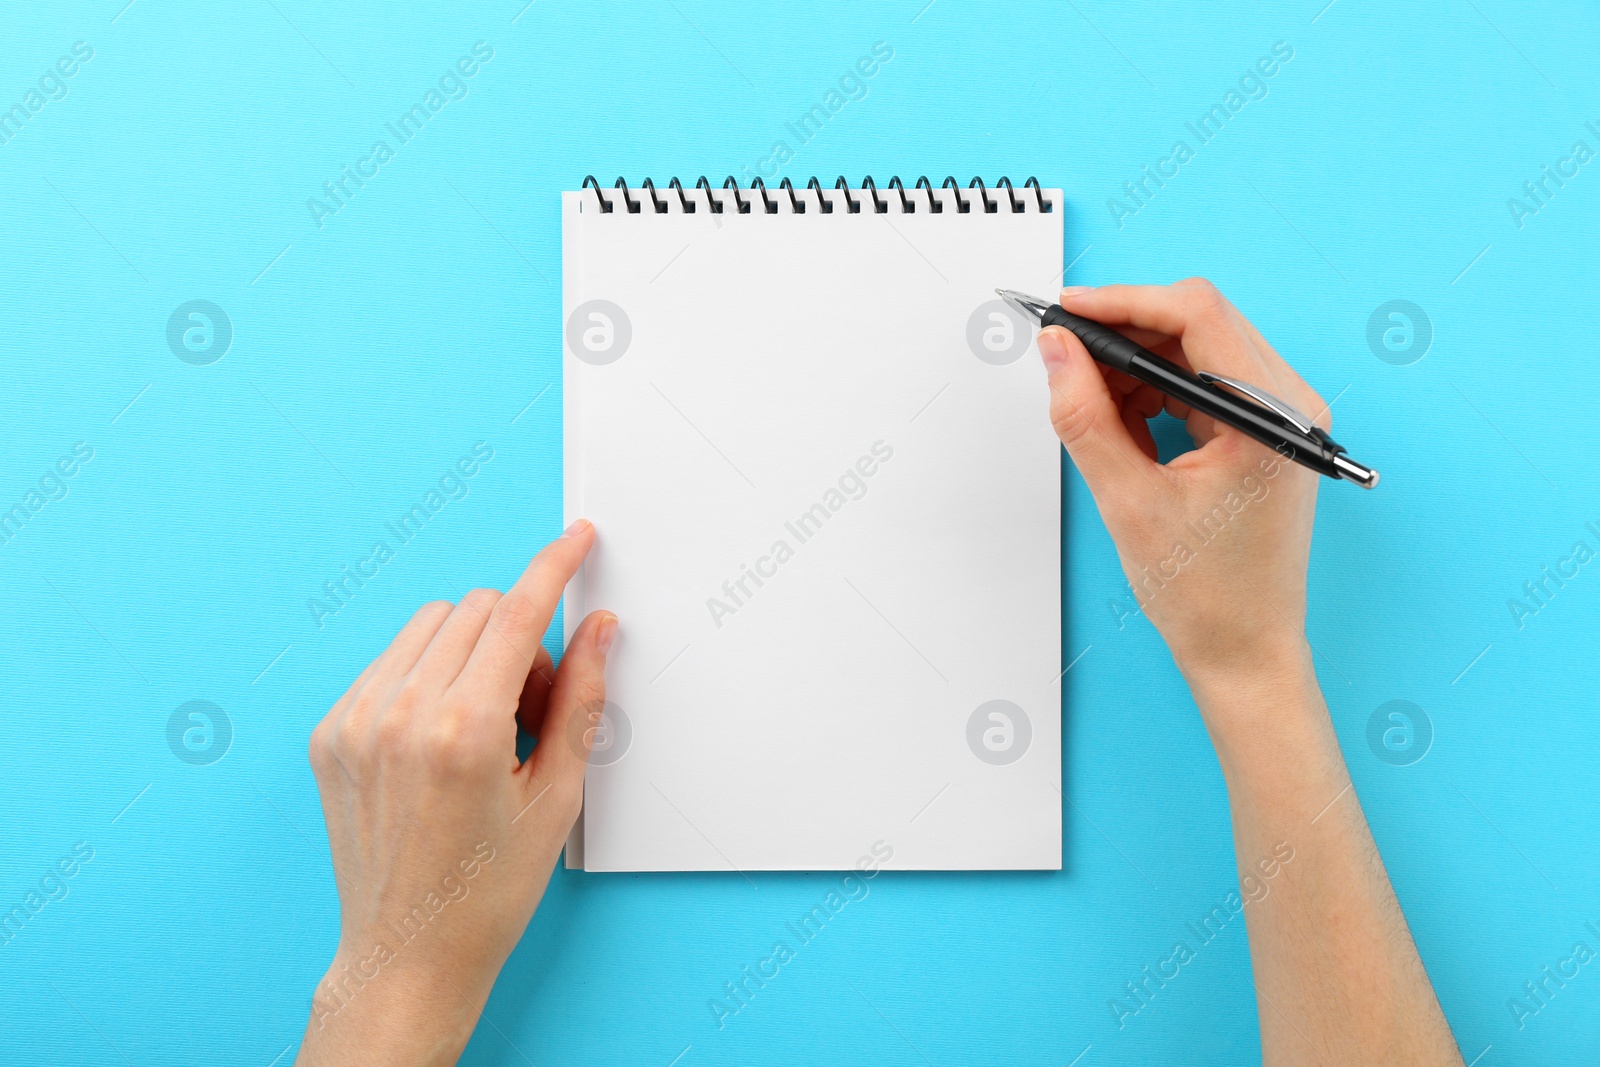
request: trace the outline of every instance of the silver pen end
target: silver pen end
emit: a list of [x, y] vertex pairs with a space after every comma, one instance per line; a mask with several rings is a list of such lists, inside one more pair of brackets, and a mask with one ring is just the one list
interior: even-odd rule
[[1333, 464], [1342, 479], [1354, 482], [1365, 489], [1372, 489], [1378, 484], [1380, 477], [1379, 472], [1348, 459], [1342, 453], [1334, 455]]

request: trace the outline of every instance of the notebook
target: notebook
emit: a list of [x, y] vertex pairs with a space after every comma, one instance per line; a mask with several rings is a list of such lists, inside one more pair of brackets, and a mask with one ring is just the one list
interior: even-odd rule
[[582, 815], [567, 845], [567, 866], [593, 871], [845, 870], [866, 865], [925, 870], [1061, 868], [1061, 447], [1049, 424], [1046, 381], [1028, 325], [995, 296], [996, 286], [1052, 293], [1062, 277], [1062, 194], [1053, 189], [945, 185], [767, 188], [601, 187], [591, 179], [563, 196], [565, 513], [594, 521], [599, 542], [565, 593], [566, 639], [589, 610], [607, 608], [621, 620], [607, 669], [608, 699], [584, 724], [593, 742]]

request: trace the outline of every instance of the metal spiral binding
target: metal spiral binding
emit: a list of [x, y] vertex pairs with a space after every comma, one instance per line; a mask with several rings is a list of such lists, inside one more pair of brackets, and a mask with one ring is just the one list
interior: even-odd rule
[[[1005, 201], [993, 195], [981, 177], [973, 177], [965, 190], [954, 176], [947, 176], [940, 188], [953, 190], [957, 214], [967, 214], [980, 202], [984, 213], [999, 213]], [[844, 176], [838, 178], [834, 188], [843, 190], [847, 213], [861, 213], [867, 199], [850, 195], [870, 193], [873, 213], [888, 213], [891, 201], [882, 197], [872, 176], [866, 176], [854, 191]], [[995, 183], [994, 192], [1004, 189], [1012, 214], [1026, 211], [1026, 191], [1032, 188], [1040, 213], [1053, 213], [1055, 204], [1046, 200], [1037, 177], [1028, 177], [1020, 193], [1004, 175]], [[620, 191], [620, 198], [631, 215], [641, 213], [645, 198], [632, 192], [623, 177], [618, 177], [613, 188]], [[903, 215], [916, 212], [917, 204], [898, 175], [888, 181], [886, 189], [897, 193]], [[779, 201], [772, 198], [763, 180], [758, 177], [750, 180], [749, 193], [759, 192], [764, 214], [778, 214]], [[924, 175], [915, 182], [915, 191], [926, 190], [929, 213], [942, 213], [945, 205], [936, 195], [934, 184]], [[725, 205], [716, 197], [710, 180], [702, 174], [692, 192], [703, 190], [710, 212], [721, 215]], [[806, 192], [815, 191], [820, 213], [833, 214], [835, 204], [826, 197], [824, 185], [813, 175], [806, 186]], [[745, 199], [737, 179], [729, 175], [721, 188], [732, 189], [737, 212], [750, 215], [753, 201]], [[667, 213], [671, 199], [659, 195], [652, 179], [646, 178], [639, 188], [648, 192], [655, 214]], [[790, 179], [784, 178], [778, 190], [787, 193], [793, 214], [804, 214], [807, 208]], [[593, 187], [602, 213], [612, 213], [616, 205], [605, 197], [600, 183], [592, 174], [585, 178], [582, 189]], [[667, 188], [676, 192], [684, 213], [694, 213], [697, 206], [677, 177], [672, 177]], [[977, 197], [963, 198], [963, 192], [977, 191]]]

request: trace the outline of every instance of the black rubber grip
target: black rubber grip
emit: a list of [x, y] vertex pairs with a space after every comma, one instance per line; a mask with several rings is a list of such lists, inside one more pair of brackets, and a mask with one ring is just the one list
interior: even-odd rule
[[1127, 373], [1135, 356], [1148, 354], [1142, 347], [1110, 328], [1085, 318], [1071, 314], [1058, 306], [1052, 306], [1042, 315], [1041, 326], [1061, 326], [1078, 337], [1096, 360], [1117, 370]]

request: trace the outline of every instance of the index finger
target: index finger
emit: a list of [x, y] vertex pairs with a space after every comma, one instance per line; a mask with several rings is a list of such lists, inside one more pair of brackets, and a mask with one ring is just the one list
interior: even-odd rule
[[524, 686], [563, 591], [592, 547], [595, 537], [593, 524], [581, 519], [573, 523], [560, 537], [546, 545], [533, 559], [520, 578], [496, 604], [480, 638], [453, 686], [466, 686], [468, 692], [502, 692], [513, 702]]
[[1186, 362], [1194, 369], [1249, 379], [1263, 367], [1252, 341], [1240, 330], [1233, 307], [1214, 286], [1202, 279], [1188, 279], [1170, 286], [1112, 285], [1062, 293], [1061, 304], [1068, 311], [1119, 329], [1134, 328], [1126, 332], [1146, 331], [1181, 340]]

